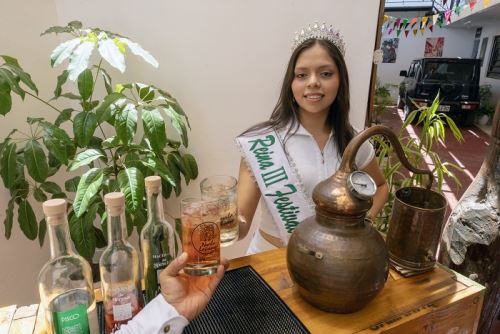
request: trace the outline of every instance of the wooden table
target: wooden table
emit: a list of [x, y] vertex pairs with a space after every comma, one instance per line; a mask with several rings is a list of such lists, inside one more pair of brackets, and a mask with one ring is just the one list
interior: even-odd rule
[[[330, 334], [351, 333], [396, 333], [400, 334], [423, 333], [476, 333], [484, 292], [484, 287], [459, 274], [440, 266], [433, 271], [409, 278], [405, 278], [391, 270], [387, 283], [382, 291], [367, 307], [356, 313], [343, 315], [324, 312], [311, 306], [300, 297], [287, 271], [285, 258], [286, 248], [232, 260], [230, 269], [251, 265], [274, 290], [312, 333]], [[26, 313], [11, 323], [9, 334], [28, 333], [44, 334], [40, 311], [37, 319], [36, 306], [32, 312]]]

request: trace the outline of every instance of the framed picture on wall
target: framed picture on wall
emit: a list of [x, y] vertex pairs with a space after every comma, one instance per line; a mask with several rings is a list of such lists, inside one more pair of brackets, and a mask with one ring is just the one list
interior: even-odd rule
[[444, 44], [444, 37], [438, 37], [436, 38], [427, 38], [425, 44], [424, 57], [442, 57]]
[[385, 63], [395, 63], [397, 58], [397, 51], [399, 43], [399, 38], [384, 38], [381, 43], [381, 48], [383, 52], [383, 58], [382, 62]]

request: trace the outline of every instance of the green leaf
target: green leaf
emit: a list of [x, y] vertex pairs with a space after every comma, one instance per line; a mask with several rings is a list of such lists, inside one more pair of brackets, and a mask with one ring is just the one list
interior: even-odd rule
[[125, 102], [126, 100], [126, 96], [120, 93], [116, 92], [112, 92], [104, 98], [104, 100], [101, 104], [96, 110], [97, 119], [99, 124], [103, 123], [109, 119], [111, 115], [111, 111], [110, 107], [113, 103], [118, 102], [120, 101], [117, 100], [122, 100], [121, 102]]
[[77, 217], [81, 217], [86, 210], [91, 199], [99, 190], [101, 186], [103, 179], [103, 173], [101, 169], [93, 168], [83, 174], [80, 180], [73, 204], [73, 209]]
[[36, 217], [30, 204], [27, 200], [22, 200], [19, 205], [18, 212], [18, 220], [20, 224], [20, 228], [28, 239], [33, 240], [37, 238], [38, 233], [38, 229]]
[[151, 145], [156, 152], [161, 152], [165, 147], [167, 140], [165, 128], [165, 124], [162, 116], [159, 110], [155, 109], [144, 109], [142, 113], [142, 118], [144, 131], [146, 136], [150, 141]]
[[99, 41], [98, 48], [101, 57], [105, 59], [111, 66], [117, 69], [122, 73], [125, 71], [125, 62], [124, 55], [120, 51], [118, 47], [113, 40], [109, 39], [104, 39]]
[[65, 190], [68, 192], [76, 192], [78, 188], [78, 185], [80, 181], [81, 176], [77, 176], [65, 181]]
[[75, 116], [73, 124], [73, 130], [75, 135], [75, 139], [79, 147], [83, 147], [87, 146], [93, 136], [94, 133], [97, 126], [97, 119], [95, 114], [91, 112], [81, 112]]
[[0, 113], [1, 115], [5, 115], [11, 110], [12, 104], [12, 100], [10, 94], [4, 91], [0, 91]]
[[129, 103], [125, 107], [124, 109], [117, 113], [115, 121], [115, 126], [118, 137], [122, 143], [127, 144], [131, 142], [136, 132], [138, 115], [137, 111], [134, 105]]
[[96, 247], [98, 248], [102, 248], [107, 246], [107, 242], [103, 232], [102, 230], [94, 226], [94, 231], [96, 242]]
[[90, 111], [94, 109], [99, 103], [99, 101], [95, 100], [93, 101], [83, 101], [80, 103], [84, 111]]
[[181, 140], [184, 146], [187, 147], [188, 145], [187, 129], [181, 117], [175, 111], [171, 106], [169, 106], [163, 109], [170, 118], [173, 126], [181, 136]]
[[29, 174], [35, 181], [40, 182], [44, 182], [48, 175], [49, 168], [45, 153], [38, 142], [34, 140], [29, 140], [25, 148], [24, 152], [24, 156], [27, 169]]
[[147, 221], [147, 216], [143, 208], [141, 206], [134, 214], [133, 224], [137, 227], [137, 231], [140, 236], [142, 229], [146, 223]]
[[56, 87], [54, 91], [54, 97], [57, 98], [61, 95], [62, 91], [62, 87], [67, 80], [69, 72], [66, 70], [64, 70], [57, 78], [57, 83]]
[[62, 191], [59, 185], [55, 183], [50, 181], [46, 181], [40, 185], [40, 188], [44, 190], [46, 192], [52, 194], [57, 194], [62, 192]]
[[38, 237], [40, 247], [43, 247], [45, 237], [47, 229], [47, 224], [45, 218], [44, 218], [39, 222], [39, 226]]
[[196, 179], [198, 175], [198, 167], [195, 158], [190, 154], [184, 154], [182, 158], [186, 169], [186, 173], [189, 175], [190, 179]]
[[15, 92], [18, 95], [24, 100], [25, 94], [24, 90], [21, 89], [18, 83], [19, 80], [9, 71], [7, 69], [1, 68], [0, 69], [0, 76], [3, 80], [9, 84], [11, 90]]
[[47, 200], [47, 196], [45, 194], [41, 189], [37, 187], [37, 188], [34, 189], [33, 195], [36, 201], [41, 202], [43, 202]]
[[69, 76], [68, 77], [71, 81], [75, 81], [78, 77], [88, 66], [90, 56], [94, 48], [95, 44], [92, 42], [86, 41], [79, 45], [70, 56], [70, 61], [68, 67]]
[[111, 77], [107, 72], [107, 71], [102, 68], [101, 68], [100, 72], [101, 71], [103, 78], [105, 87], [107, 94], [111, 94], [113, 91], [112, 85], [112, 81]]
[[82, 27], [82, 23], [79, 21], [75, 20], [70, 22], [69, 21], [68, 26], [76, 29], [81, 29]]
[[54, 124], [58, 127], [59, 126], [63, 123], [71, 119], [72, 111], [73, 113], [74, 109], [69, 108], [62, 110], [62, 111], [58, 116], [56, 119]]
[[86, 214], [82, 217], [78, 217], [76, 214], [71, 216], [69, 223], [70, 227], [70, 231], [71, 237], [74, 242], [75, 247], [79, 254], [89, 261], [91, 262], [93, 256], [95, 252], [96, 245], [96, 241], [93, 222], [95, 219], [97, 212], [97, 205], [93, 205]]
[[143, 58], [143, 59], [154, 67], [157, 68], [159, 65], [155, 58], [147, 51], [143, 49], [140, 45], [134, 42], [133, 42], [126, 38], [119, 38], [119, 40], [126, 44], [132, 53]]
[[27, 117], [27, 123], [31, 125], [36, 124], [34, 123], [38, 123], [44, 120], [44, 118], [39, 118]]
[[5, 237], [6, 239], [10, 239], [11, 234], [13, 225], [14, 205], [15, 203], [14, 198], [11, 198], [8, 203], [7, 209], [6, 210], [4, 223], [5, 229]]
[[165, 163], [160, 159], [156, 157], [150, 157], [146, 160], [142, 161], [143, 165], [149, 168], [159, 175], [164, 179], [174, 186], [180, 181], [180, 176], [178, 168], [174, 164], [174, 169], [169, 169]]
[[85, 100], [89, 99], [92, 94], [93, 88], [93, 76], [91, 70], [87, 69], [86, 68], [78, 77], [78, 78], [77, 82], [80, 95], [81, 96], [83, 100]]
[[126, 207], [128, 212], [132, 213], [136, 212], [139, 207], [142, 203], [142, 201], [144, 194], [144, 179], [142, 174], [139, 169], [133, 167], [123, 169], [119, 172], [117, 177], [120, 189], [125, 195]]
[[154, 99], [155, 91], [152, 87], [141, 83], [136, 83], [135, 86], [141, 100], [145, 102], [150, 102]]
[[77, 100], [80, 101], [81, 99], [81, 97], [80, 96], [73, 93], [63, 93], [65, 94], [61, 94], [60, 97], [62, 97], [73, 100]]
[[43, 32], [42, 31], [41, 36], [46, 35], [44, 34], [54, 33], [58, 34], [59, 33], [68, 33], [73, 31], [73, 29], [72, 28], [68, 26], [64, 27], [60, 26], [54, 26], [47, 29]]
[[75, 47], [81, 43], [81, 39], [79, 38], [75, 38], [73, 39], [72, 39], [62, 43], [55, 48], [52, 53], [50, 57], [51, 61], [51, 66], [54, 67], [58, 66], [60, 64], [71, 55], [72, 52]]
[[171, 184], [163, 178], [162, 179], [162, 196], [166, 199], [168, 199], [170, 196], [173, 188]]
[[79, 153], [75, 159], [71, 164], [69, 168], [69, 171], [73, 171], [77, 169], [82, 166], [87, 165], [93, 161], [104, 156], [101, 151], [100, 151], [96, 149], [89, 149], [85, 151], [80, 153]]
[[26, 73], [17, 63], [17, 66], [10, 63], [7, 67], [14, 73], [16, 74], [21, 81], [22, 82], [38, 95], [38, 90], [36, 86], [32, 80], [30, 74]]
[[10, 56], [6, 55], [0, 55], [0, 58], [3, 58], [6, 64], [12, 65], [17, 67], [20, 68], [21, 68], [20, 64], [18, 63], [17, 59], [14, 58]]
[[51, 154], [55, 156], [61, 163], [68, 164], [68, 160], [70, 156], [74, 153], [75, 148], [73, 142], [67, 133], [63, 129], [52, 124], [48, 122], [42, 122], [41, 125], [44, 130], [44, 134], [43, 139], [45, 145]]

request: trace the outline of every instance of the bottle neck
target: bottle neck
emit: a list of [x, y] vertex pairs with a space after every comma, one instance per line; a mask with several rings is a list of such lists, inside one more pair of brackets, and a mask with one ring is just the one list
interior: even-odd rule
[[127, 231], [126, 233], [125, 214], [123, 208], [120, 212], [116, 212], [116, 209], [111, 210], [109, 209], [107, 210], [108, 240], [108, 245], [119, 243], [123, 243], [126, 241]]
[[153, 223], [157, 222], [165, 220], [164, 219], [163, 204], [163, 200], [161, 194], [161, 190], [159, 191], [154, 191], [148, 190], [147, 193], [147, 197], [148, 213], [149, 217], [148, 221], [152, 221]]
[[49, 236], [50, 246], [50, 253], [51, 259], [66, 255], [70, 255], [74, 253], [70, 245], [70, 239], [67, 219], [65, 215], [62, 216], [52, 217], [46, 217], [47, 223], [47, 232]]

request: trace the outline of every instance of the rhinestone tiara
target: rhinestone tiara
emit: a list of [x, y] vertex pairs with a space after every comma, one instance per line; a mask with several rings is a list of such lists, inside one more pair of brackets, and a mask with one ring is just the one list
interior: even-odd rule
[[334, 29], [331, 24], [328, 28], [325, 23], [321, 24], [315, 23], [304, 28], [299, 31], [301, 32], [296, 32], [295, 37], [293, 41], [292, 48], [292, 52], [300, 45], [304, 42], [310, 39], [317, 39], [326, 40], [330, 42], [337, 47], [343, 56], [345, 56], [345, 44], [343, 40], [342, 36], [339, 31]]

